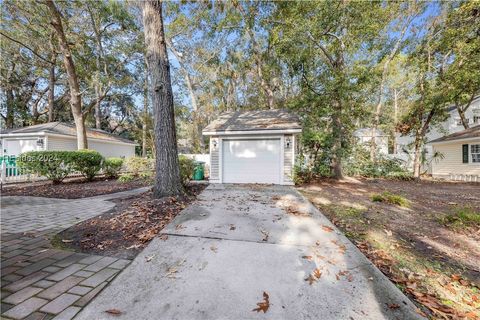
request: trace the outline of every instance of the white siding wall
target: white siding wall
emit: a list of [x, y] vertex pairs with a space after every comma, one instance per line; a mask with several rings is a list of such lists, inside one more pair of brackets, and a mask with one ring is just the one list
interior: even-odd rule
[[[470, 158], [468, 163], [462, 163], [462, 144], [480, 144], [480, 139], [473, 140], [462, 142], [463, 141], [458, 141], [446, 144], [438, 144], [434, 145], [433, 149], [442, 153], [445, 158], [432, 163], [432, 175], [436, 178], [450, 178], [451, 175], [476, 175], [480, 176], [480, 163], [472, 163]], [[470, 156], [470, 147], [469, 149], [469, 158]]]
[[[127, 158], [131, 157], [135, 155], [135, 145], [128, 145], [118, 144], [101, 141], [88, 141], [89, 149], [98, 151], [102, 156], [106, 157], [123, 157]], [[48, 150], [55, 151], [70, 151], [77, 150], [77, 144], [75, 138], [66, 138], [62, 137], [48, 136]]]
[[77, 146], [76, 139], [74, 138], [66, 138], [60, 137], [48, 136], [47, 141], [47, 149], [50, 151], [72, 151], [77, 150]]
[[127, 158], [135, 156], [135, 146], [133, 145], [116, 144], [114, 143], [95, 141], [89, 141], [89, 148], [98, 151], [103, 156], [107, 158], [110, 157], [123, 157]]
[[[219, 165], [219, 154], [220, 144], [222, 143], [218, 136], [214, 136], [210, 137], [210, 180], [219, 180], [220, 178], [219, 174], [220, 170]], [[213, 143], [215, 140], [217, 144], [216, 148], [214, 148]]]
[[[293, 180], [293, 172], [295, 144], [294, 137], [293, 135], [284, 135], [284, 155], [283, 168], [284, 182], [287, 183], [291, 183]], [[286, 142], [287, 138], [291, 140], [290, 146], [287, 148]]]

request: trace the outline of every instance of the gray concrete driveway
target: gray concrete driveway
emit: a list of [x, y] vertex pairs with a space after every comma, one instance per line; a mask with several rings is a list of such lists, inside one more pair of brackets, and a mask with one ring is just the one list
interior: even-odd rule
[[[156, 239], [90, 304], [77, 315], [76, 319], [294, 319], [414, 319], [421, 317], [414, 311], [414, 305], [377, 269], [314, 207], [293, 188], [277, 186], [235, 185], [210, 185], [200, 196], [197, 201], [186, 209], [163, 230], [164, 235]], [[253, 311], [262, 300], [264, 291], [269, 295], [269, 307], [266, 313]], [[121, 311], [120, 315], [111, 315], [105, 311], [111, 309]]]

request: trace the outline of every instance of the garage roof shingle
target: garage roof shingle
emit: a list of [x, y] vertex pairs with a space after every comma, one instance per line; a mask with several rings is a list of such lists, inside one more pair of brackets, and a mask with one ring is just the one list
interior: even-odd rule
[[222, 114], [215, 120], [202, 130], [205, 133], [215, 132], [242, 131], [273, 130], [301, 129], [300, 121], [297, 116], [283, 109], [276, 109], [272, 110], [264, 110], [244, 111], [226, 112]]

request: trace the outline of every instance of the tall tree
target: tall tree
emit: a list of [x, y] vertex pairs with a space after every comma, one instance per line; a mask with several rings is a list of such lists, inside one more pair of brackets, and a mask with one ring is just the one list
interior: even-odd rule
[[175, 117], [170, 72], [170, 67], [167, 52], [162, 12], [162, 1], [155, 0], [141, 2], [143, 17], [146, 51], [147, 67], [150, 80], [150, 91], [154, 117], [155, 121], [155, 150], [156, 172], [154, 194], [157, 197], [162, 197], [176, 195], [182, 195], [184, 192], [180, 178], [175, 125]]
[[51, 23], [56, 34], [63, 56], [63, 63], [66, 71], [70, 94], [70, 103], [73, 116], [75, 123], [77, 139], [77, 145], [78, 149], [87, 149], [88, 147], [87, 137], [85, 123], [85, 114], [82, 108], [82, 100], [78, 75], [68, 41], [65, 34], [61, 15], [55, 3], [51, 0], [47, 0], [46, 4], [49, 9], [52, 19]]
[[370, 157], [375, 163], [376, 159], [377, 149], [376, 136], [379, 125], [384, 101], [385, 89], [388, 74], [389, 66], [392, 61], [399, 52], [406, 32], [412, 21], [419, 12], [419, 5], [414, 1], [407, 2], [402, 2], [398, 4], [390, 4], [395, 14], [393, 20], [399, 20], [399, 36], [394, 40], [393, 45], [388, 53], [381, 63], [381, 68], [382, 70], [380, 82], [378, 90], [378, 101], [375, 109], [373, 123], [371, 127], [370, 154]]
[[[362, 57], [373, 54], [370, 49], [379, 32], [389, 23], [384, 11], [386, 10], [380, 3], [338, 2], [334, 5], [324, 2], [295, 2], [293, 3], [279, 3], [274, 19], [278, 26], [273, 34], [276, 46], [290, 66], [292, 73], [296, 73], [301, 91], [300, 100], [305, 100], [299, 110], [311, 119], [305, 122], [312, 124], [316, 131], [316, 123], [324, 122], [328, 133], [328, 160], [335, 178], [343, 177], [342, 160], [346, 153], [346, 147], [350, 144], [352, 127], [366, 96], [363, 91], [371, 71], [371, 63]], [[319, 137], [313, 133], [311, 137]]]

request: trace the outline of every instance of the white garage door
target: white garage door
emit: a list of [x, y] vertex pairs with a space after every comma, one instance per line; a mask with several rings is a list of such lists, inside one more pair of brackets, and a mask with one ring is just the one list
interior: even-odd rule
[[223, 140], [223, 164], [223, 183], [271, 183], [280, 184], [280, 139], [244, 140], [239, 139], [237, 140]]

